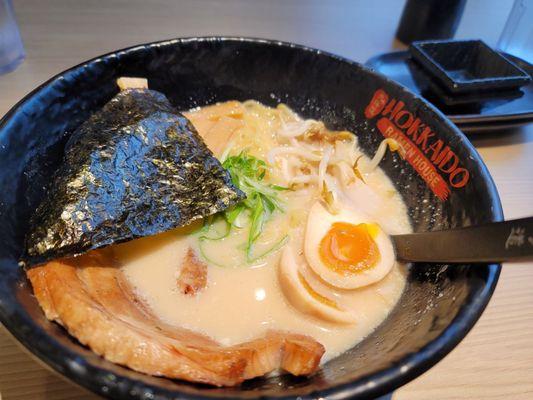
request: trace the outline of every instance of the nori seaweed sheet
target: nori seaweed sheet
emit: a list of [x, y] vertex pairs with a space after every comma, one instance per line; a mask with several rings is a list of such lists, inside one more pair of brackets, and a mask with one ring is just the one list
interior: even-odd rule
[[229, 174], [206, 146], [190, 122], [175, 110], [163, 94], [148, 89], [130, 89], [119, 93], [99, 111], [94, 114], [73, 133], [66, 145], [64, 161], [53, 177], [48, 192], [32, 217], [30, 230], [26, 238], [26, 251], [21, 260], [27, 265], [37, 264], [60, 257], [77, 255], [92, 249], [141, 237], [152, 235], [189, 224], [193, 221], [221, 211], [243, 199], [245, 195], [232, 184]]

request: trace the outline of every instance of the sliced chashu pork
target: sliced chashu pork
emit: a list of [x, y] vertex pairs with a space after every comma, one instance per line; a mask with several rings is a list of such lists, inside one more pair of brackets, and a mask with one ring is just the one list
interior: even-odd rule
[[93, 351], [111, 361], [148, 374], [224, 386], [234, 385], [251, 378], [263, 375], [277, 369], [282, 369], [296, 375], [305, 375], [314, 372], [317, 368], [324, 350], [323, 346], [311, 338], [302, 335], [280, 332], [269, 332], [264, 337], [231, 347], [224, 347], [206, 337], [188, 330], [167, 325], [154, 316], [146, 306], [134, 295], [123, 276], [112, 255], [112, 249], [97, 250], [76, 258], [58, 260], [29, 269], [27, 273], [37, 298], [47, 317], [62, 325], [83, 344], [89, 346]]
[[244, 114], [244, 109], [242, 104], [237, 101], [229, 101], [205, 107], [198, 111], [188, 112], [184, 113], [202, 137], [205, 143], [215, 156], [220, 157], [227, 146], [241, 127], [245, 126], [242, 118]]
[[[207, 337], [184, 329], [167, 325], [154, 316], [146, 305], [134, 295], [112, 255], [112, 248], [92, 252], [77, 258], [57, 260], [29, 269], [27, 273], [36, 296], [48, 319], [53, 320], [64, 326], [68, 332], [96, 353], [111, 361], [148, 374], [224, 386], [234, 385], [251, 378], [263, 375], [277, 369], [282, 369], [295, 375], [306, 375], [316, 371], [325, 348], [311, 337], [284, 332], [269, 332], [264, 337], [232, 347], [224, 347]], [[242, 125], [242, 105], [237, 102], [230, 102], [205, 108], [206, 112], [199, 112], [187, 114], [211, 150], [219, 156], [227, 144]]]

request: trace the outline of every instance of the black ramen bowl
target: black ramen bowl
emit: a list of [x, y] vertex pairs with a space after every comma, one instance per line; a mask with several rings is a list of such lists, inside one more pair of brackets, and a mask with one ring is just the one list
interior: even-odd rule
[[233, 388], [218, 388], [145, 375], [106, 361], [79, 343], [60, 326], [46, 320], [18, 263], [30, 216], [43, 196], [50, 177], [61, 161], [65, 142], [71, 132], [117, 93], [115, 79], [121, 76], [147, 77], [151, 88], [161, 91], [181, 110], [231, 99], [255, 99], [272, 106], [282, 101], [306, 117], [324, 120], [330, 128], [354, 131], [364, 152], [372, 155], [385, 136], [391, 136], [402, 142], [408, 149], [405, 161], [389, 153], [381, 165], [403, 196], [415, 231], [426, 231], [502, 220], [502, 210], [495, 186], [479, 155], [462, 133], [436, 108], [398, 84], [354, 62], [316, 50], [291, 44], [262, 40], [234, 38], [190, 38], [142, 45], [104, 55], [57, 75], [24, 98], [0, 121], [0, 308], [0, 320], [15, 337], [35, 355], [57, 371], [79, 384], [101, 395], [121, 399], [199, 399], [216, 397], [237, 398], [370, 398], [387, 393], [420, 375], [445, 356], [470, 330], [484, 309], [495, 287], [500, 271], [500, 265], [461, 265], [457, 266], [416, 264], [410, 269], [407, 287], [398, 305], [381, 325], [360, 344], [324, 365], [318, 373], [307, 378], [284, 376], [252, 380]]

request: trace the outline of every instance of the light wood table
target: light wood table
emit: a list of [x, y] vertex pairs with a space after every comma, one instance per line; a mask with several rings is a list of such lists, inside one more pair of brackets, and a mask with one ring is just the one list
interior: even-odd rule
[[[265, 37], [302, 43], [337, 53], [362, 62], [376, 54], [388, 51], [393, 47], [393, 37], [404, 2], [392, 0], [368, 1], [342, 0], [264, 0], [117, 1], [15, 0], [15, 6], [28, 56], [26, 61], [14, 72], [0, 77], [0, 116], [24, 95], [54, 74], [94, 56], [130, 45], [173, 37], [217, 34]], [[396, 400], [420, 399], [533, 399], [533, 264], [505, 265], [496, 292], [483, 316], [466, 339], [439, 364], [411, 383], [397, 390], [391, 397]], [[486, 163], [497, 185], [507, 218], [533, 215], [533, 125], [519, 130], [479, 135], [473, 141]], [[97, 399], [93, 395], [49, 371], [32, 359], [0, 328], [0, 393], [3, 400], [28, 399]], [[511, 0], [469, 1], [458, 33], [459, 37], [481, 37], [494, 46], [510, 9]]]

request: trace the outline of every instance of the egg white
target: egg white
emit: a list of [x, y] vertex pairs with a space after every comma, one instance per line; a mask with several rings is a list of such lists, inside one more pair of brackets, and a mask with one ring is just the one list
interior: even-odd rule
[[300, 311], [309, 315], [331, 322], [348, 324], [356, 322], [356, 317], [353, 312], [345, 309], [332, 299], [320, 293], [320, 295], [335, 303], [335, 307], [320, 301], [311, 294], [301, 281], [299, 275], [301, 272], [293, 250], [291, 246], [287, 246], [283, 251], [280, 261], [279, 268], [279, 279], [282, 290], [286, 297], [293, 306]]
[[395, 262], [395, 258], [393, 246], [391, 241], [387, 234], [380, 228], [377, 234], [373, 239], [377, 245], [380, 255], [379, 261], [373, 266], [359, 272], [353, 273], [340, 273], [329, 268], [322, 262], [319, 251], [321, 242], [323, 238], [335, 222], [343, 222], [357, 225], [363, 223], [374, 223], [364, 214], [356, 211], [344, 205], [339, 206], [340, 211], [335, 214], [330, 213], [320, 201], [317, 201], [310, 210], [307, 222], [304, 245], [304, 251], [305, 257], [309, 265], [316, 274], [323, 280], [333, 286], [344, 289], [353, 289], [363, 287], [379, 281], [385, 277], [391, 270]]

